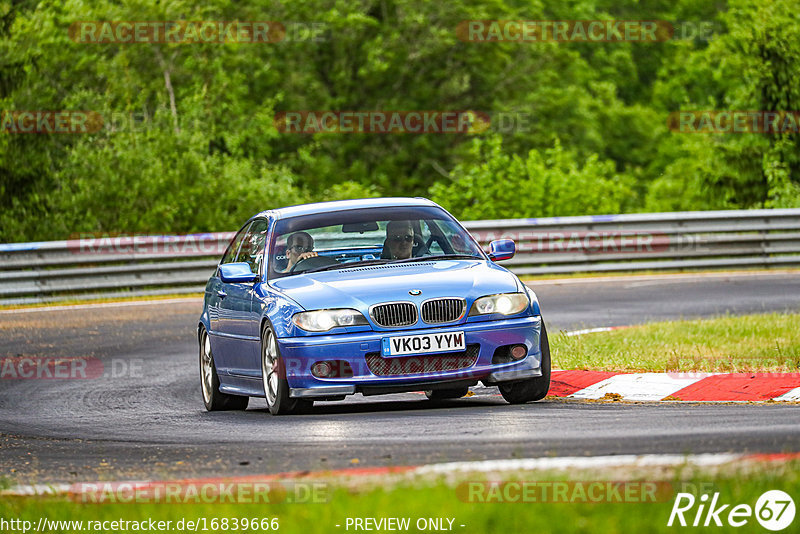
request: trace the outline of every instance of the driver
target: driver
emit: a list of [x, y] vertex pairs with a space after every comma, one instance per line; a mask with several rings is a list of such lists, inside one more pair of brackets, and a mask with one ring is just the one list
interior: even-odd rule
[[415, 233], [411, 221], [391, 221], [387, 224], [386, 231], [386, 242], [389, 252], [390, 259], [406, 259], [411, 258], [415, 239]]
[[314, 245], [314, 241], [311, 235], [306, 232], [302, 231], [291, 234], [287, 240], [286, 254], [288, 259], [287, 267], [282, 272], [290, 272], [297, 262], [309, 258], [319, 256], [313, 251]]

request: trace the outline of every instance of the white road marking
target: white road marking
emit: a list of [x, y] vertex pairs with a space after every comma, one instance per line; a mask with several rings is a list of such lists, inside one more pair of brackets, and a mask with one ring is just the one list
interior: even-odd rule
[[199, 297], [189, 298], [181, 298], [167, 299], [155, 299], [138, 301], [104, 302], [93, 304], [48, 306], [10, 309], [0, 310], [0, 314], [14, 314], [35, 312], [68, 310], [91, 309], [113, 307], [120, 307], [139, 306], [157, 304], [180, 303], [186, 303], [193, 302], [201, 304], [203, 299]]
[[19, 485], [6, 490], [0, 491], [0, 495], [28, 496], [39, 495], [46, 495], [66, 493], [70, 491], [71, 485], [67, 484], [38, 484], [34, 485]]
[[787, 392], [780, 396], [774, 398], [773, 400], [777, 401], [781, 401], [800, 402], [800, 386]]
[[740, 459], [743, 455], [739, 454], [719, 453], [690, 455], [667, 454], [623, 455], [580, 457], [556, 457], [492, 460], [468, 462], [455, 462], [426, 465], [414, 470], [415, 474], [445, 473], [454, 472], [483, 472], [529, 470], [542, 469], [574, 469], [623, 466], [663, 466], [689, 464], [699, 466], [710, 466], [723, 464]]
[[707, 373], [694, 373], [689, 376], [674, 377], [665, 373], [632, 373], [615, 375], [585, 388], [569, 396], [570, 398], [583, 399], [601, 399], [607, 394], [620, 394], [624, 400], [641, 401], [658, 401], [713, 374]]
[[746, 271], [697, 273], [668, 273], [656, 275], [634, 275], [589, 277], [583, 278], [537, 279], [524, 281], [524, 283], [533, 289], [537, 286], [548, 285], [557, 285], [617, 282], [625, 283], [627, 282], [654, 281], [668, 283], [672, 281], [680, 281], [691, 279], [723, 278], [742, 277], [769, 276], [800, 275], [800, 270], [777, 270], [773, 271], [758, 271], [750, 272]]
[[565, 332], [565, 335], [569, 337], [593, 333], [606, 332], [624, 328], [628, 328], [623, 326], [615, 326], [613, 327], [601, 327], [591, 328]]

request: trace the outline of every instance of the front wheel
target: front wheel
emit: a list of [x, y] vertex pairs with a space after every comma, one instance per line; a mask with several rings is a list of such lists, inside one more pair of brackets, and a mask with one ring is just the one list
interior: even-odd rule
[[525, 380], [500, 385], [499, 390], [505, 400], [511, 404], [520, 404], [540, 400], [546, 396], [549, 390], [550, 384], [551, 364], [549, 343], [544, 322], [542, 322], [542, 328], [540, 344], [542, 356], [541, 361], [541, 368], [542, 372], [541, 376]]
[[201, 388], [205, 407], [207, 411], [237, 410], [242, 410], [246, 409], [249, 401], [249, 397], [226, 394], [219, 391], [220, 382], [216, 369], [209, 336], [205, 327], [201, 327], [199, 342], [200, 348], [199, 353], [201, 380]]
[[290, 398], [289, 393], [289, 388], [284, 364], [279, 352], [277, 340], [271, 327], [265, 323], [261, 338], [261, 348], [262, 378], [265, 396], [269, 410], [272, 415], [282, 415], [303, 412], [307, 410], [313, 405], [313, 401]]

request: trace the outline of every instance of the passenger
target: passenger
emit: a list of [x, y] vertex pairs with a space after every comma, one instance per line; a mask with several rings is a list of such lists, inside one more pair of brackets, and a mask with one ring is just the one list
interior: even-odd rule
[[[415, 243], [415, 233], [411, 221], [390, 221], [386, 228], [386, 240], [384, 246], [385, 250], [382, 256], [391, 259], [407, 259], [412, 257], [413, 248]], [[388, 253], [385, 251], [388, 247]]]
[[314, 241], [311, 235], [306, 232], [302, 231], [291, 234], [287, 240], [286, 254], [288, 259], [287, 267], [281, 272], [290, 272], [297, 262], [309, 258], [319, 256], [314, 250]]

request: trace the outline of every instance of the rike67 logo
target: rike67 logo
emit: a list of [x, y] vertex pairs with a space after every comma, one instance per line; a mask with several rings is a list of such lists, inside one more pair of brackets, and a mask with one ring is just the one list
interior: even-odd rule
[[762, 494], [756, 502], [754, 508], [747, 504], [738, 504], [722, 503], [719, 499], [720, 495], [717, 491], [710, 499], [708, 494], [702, 494], [698, 500], [691, 493], [678, 493], [668, 520], [667, 526], [679, 525], [684, 526], [722, 526], [726, 524], [735, 527], [741, 527], [747, 524], [754, 516], [758, 523], [766, 529], [773, 531], [781, 531], [791, 525], [795, 517], [796, 510], [794, 500], [786, 493], [779, 490], [771, 490]]

